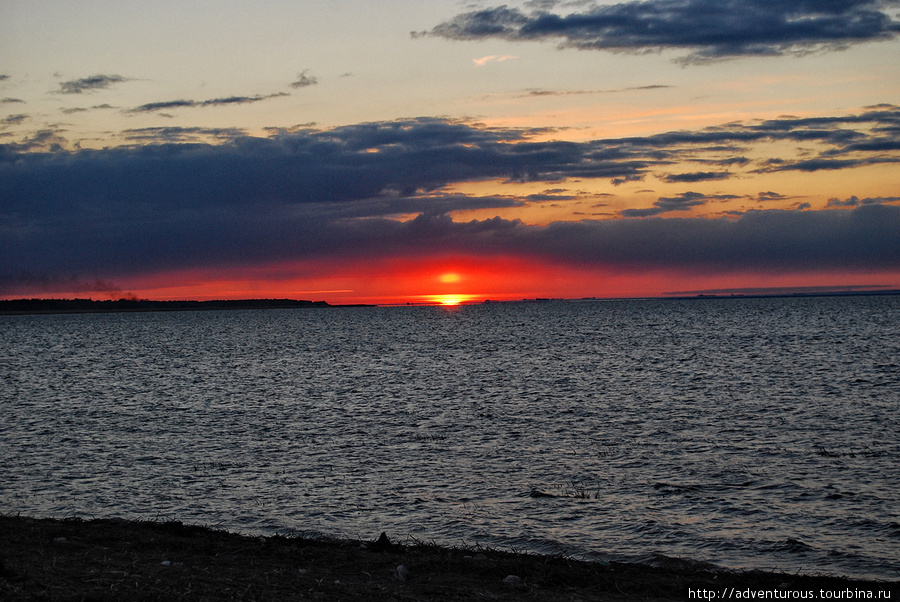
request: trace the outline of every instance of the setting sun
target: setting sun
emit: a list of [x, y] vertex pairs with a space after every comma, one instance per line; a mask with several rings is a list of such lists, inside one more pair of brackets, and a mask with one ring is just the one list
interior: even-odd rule
[[454, 294], [452, 295], [436, 295], [432, 296], [432, 299], [439, 304], [445, 306], [455, 306], [470, 301], [473, 297], [469, 295]]

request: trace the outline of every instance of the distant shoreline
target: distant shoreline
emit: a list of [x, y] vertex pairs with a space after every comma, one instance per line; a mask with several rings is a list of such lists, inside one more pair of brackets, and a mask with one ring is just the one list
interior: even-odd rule
[[[0, 315], [143, 312], [266, 309], [330, 308], [371, 307], [383, 306], [378, 304], [331, 304], [325, 301], [286, 299], [265, 299], [215, 300], [204, 301], [194, 300], [177, 300], [171, 301], [126, 299], [110, 300], [34, 298], [8, 300], [0, 300]], [[835, 290], [761, 293], [741, 292], [699, 292], [695, 294], [672, 293], [653, 297], [631, 297], [529, 298], [510, 300], [496, 300], [490, 299], [461, 303], [461, 305], [598, 301], [645, 300], [649, 299], [668, 300], [751, 299], [762, 298], [798, 298], [900, 295], [900, 289], [880, 289], [876, 290]], [[382, 305], [387, 307], [420, 306], [432, 306], [441, 307], [440, 303], [398, 303]]]
[[327, 308], [350, 307], [346, 305], [332, 305], [324, 301], [295, 300], [291, 299], [256, 299], [199, 301], [193, 300], [163, 301], [123, 299], [112, 300], [72, 299], [34, 299], [0, 300], [0, 314], [40, 314], [137, 312], [263, 309]]

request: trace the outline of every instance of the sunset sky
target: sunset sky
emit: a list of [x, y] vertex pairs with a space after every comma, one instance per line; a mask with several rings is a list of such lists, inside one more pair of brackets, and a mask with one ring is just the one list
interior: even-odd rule
[[551, 297], [627, 297], [678, 294], [900, 287], [900, 0], [708, 0], [465, 2], [450, 0], [216, 0], [98, 1], [4, 0], [0, 5], [0, 298], [47, 297], [186, 299], [285, 297], [343, 303], [451, 302]]

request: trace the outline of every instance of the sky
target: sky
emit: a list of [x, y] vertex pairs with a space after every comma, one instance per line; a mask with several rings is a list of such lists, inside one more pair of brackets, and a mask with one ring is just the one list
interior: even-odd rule
[[706, 0], [461, 2], [454, 0], [208, 0], [107, 1], [3, 0], [0, 4], [0, 297], [181, 299], [292, 298], [344, 303], [452, 303], [544, 297], [581, 298], [900, 288], [900, 0]]

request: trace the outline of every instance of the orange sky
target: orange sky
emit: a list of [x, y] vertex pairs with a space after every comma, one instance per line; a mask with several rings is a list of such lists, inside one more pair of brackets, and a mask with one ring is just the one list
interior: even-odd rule
[[[801, 274], [741, 273], [704, 275], [678, 270], [654, 270], [626, 272], [612, 268], [584, 268], [512, 258], [455, 257], [428, 261], [404, 260], [349, 263], [325, 262], [320, 264], [280, 265], [266, 268], [165, 273], [128, 282], [128, 289], [63, 291], [58, 297], [90, 297], [98, 299], [139, 298], [166, 300], [197, 299], [291, 298], [327, 301], [332, 304], [441, 304], [480, 303], [486, 300], [505, 301], [539, 298], [625, 298], [741, 292], [749, 294], [781, 289], [785, 292], [801, 291], [808, 288], [843, 290], [868, 290], [895, 287], [900, 278], [898, 272], [813, 272]], [[304, 273], [303, 279], [291, 278], [291, 273]]]

